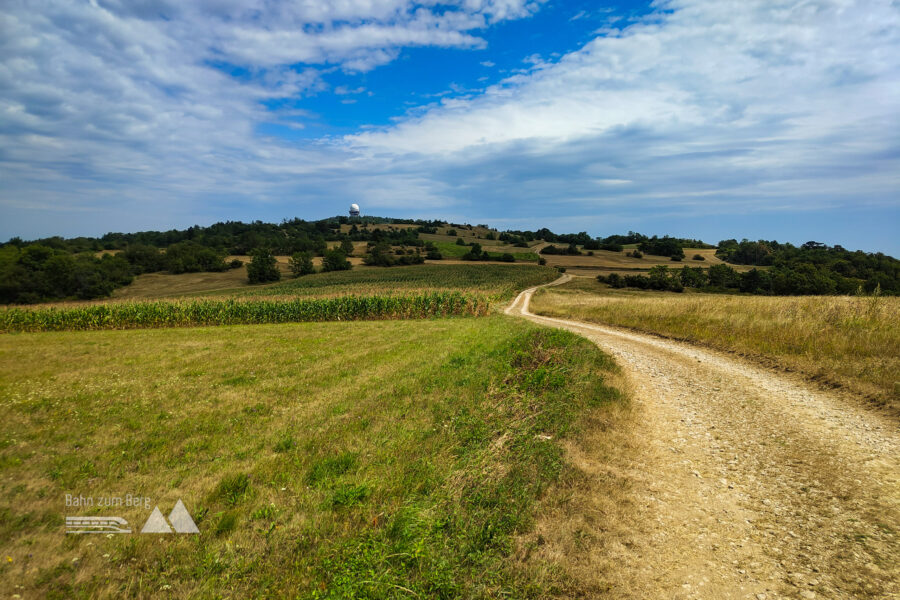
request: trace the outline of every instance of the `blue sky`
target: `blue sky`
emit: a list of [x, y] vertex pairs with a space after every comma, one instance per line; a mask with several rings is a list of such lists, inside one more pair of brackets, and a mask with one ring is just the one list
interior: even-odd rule
[[606, 235], [631, 230], [702, 238], [712, 243], [731, 236], [803, 242], [811, 239], [900, 256], [900, 6], [888, 0], [679, 0], [631, 2], [508, 0], [280, 2], [257, 0], [9, 1], [0, 6], [0, 239], [177, 228], [229, 219], [274, 221], [342, 215], [353, 201], [367, 214], [487, 223], [504, 228], [538, 228]]

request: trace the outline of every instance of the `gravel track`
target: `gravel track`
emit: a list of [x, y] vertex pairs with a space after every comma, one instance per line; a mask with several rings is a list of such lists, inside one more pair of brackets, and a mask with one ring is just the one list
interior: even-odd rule
[[[635, 589], [619, 591], [621, 596], [639, 598], [749, 598], [755, 600], [779, 598], [900, 598], [900, 433], [895, 420], [872, 412], [836, 391], [822, 390], [793, 375], [774, 372], [726, 355], [687, 344], [600, 325], [535, 315], [527, 310], [534, 288], [522, 292], [505, 311], [544, 325], [563, 328], [582, 335], [615, 357], [631, 384], [638, 417], [636, 435], [645, 442], [632, 470], [638, 524], [623, 569], [633, 570]], [[550, 286], [570, 280], [565, 275]]]

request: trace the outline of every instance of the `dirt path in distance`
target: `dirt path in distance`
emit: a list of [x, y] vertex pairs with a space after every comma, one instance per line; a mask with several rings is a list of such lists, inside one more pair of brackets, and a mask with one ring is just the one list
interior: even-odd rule
[[611, 595], [628, 598], [689, 598], [770, 600], [776, 598], [900, 598], [900, 433], [896, 423], [792, 376], [769, 371], [714, 351], [615, 328], [534, 315], [527, 310], [534, 288], [521, 293], [505, 312], [549, 326], [565, 328], [586, 337], [615, 357], [633, 386], [639, 439], [646, 440], [633, 471], [635, 502], [639, 513], [622, 567], [628, 585]]

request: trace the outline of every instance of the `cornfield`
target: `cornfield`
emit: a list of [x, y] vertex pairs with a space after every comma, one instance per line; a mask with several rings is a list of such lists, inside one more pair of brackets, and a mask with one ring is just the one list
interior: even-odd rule
[[147, 328], [324, 321], [397, 319], [415, 319], [450, 316], [484, 316], [494, 298], [489, 296], [454, 292], [433, 292], [413, 295], [387, 296], [347, 296], [317, 299], [283, 299], [238, 301], [234, 299], [219, 300], [167, 301], [98, 304], [79, 307], [25, 309], [13, 308], [0, 311], [0, 333], [21, 332]]

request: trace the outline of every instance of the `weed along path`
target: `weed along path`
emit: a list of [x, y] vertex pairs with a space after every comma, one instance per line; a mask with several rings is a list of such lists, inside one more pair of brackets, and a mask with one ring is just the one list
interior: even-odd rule
[[522, 292], [505, 311], [545, 325], [564, 328], [585, 336], [616, 357], [630, 383], [636, 408], [636, 437], [642, 441], [629, 469], [636, 516], [621, 563], [622, 577], [612, 597], [655, 598], [747, 598], [754, 600], [778, 598], [899, 598], [900, 592], [900, 435], [896, 422], [860, 407], [833, 392], [820, 390], [794, 376], [776, 373], [718, 353], [677, 342], [603, 326], [535, 315], [527, 310], [534, 288]]

